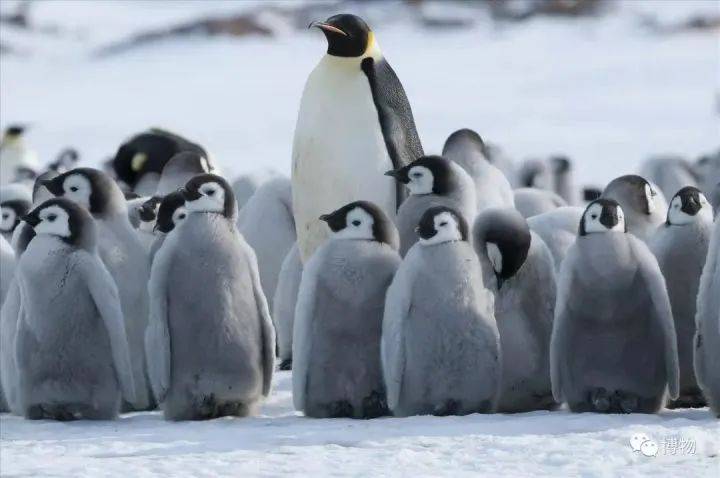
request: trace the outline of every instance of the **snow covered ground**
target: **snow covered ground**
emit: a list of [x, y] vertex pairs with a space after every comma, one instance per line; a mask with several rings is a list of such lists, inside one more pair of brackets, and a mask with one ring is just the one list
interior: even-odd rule
[[[112, 423], [68, 423], [30, 422], [6, 415], [0, 416], [0, 476], [298, 476], [311, 474], [345, 476], [565, 476], [718, 476], [720, 472], [720, 424], [705, 410], [665, 411], [658, 415], [608, 416], [560, 412], [437, 418], [425, 417], [365, 421], [305, 419], [292, 411], [289, 372], [279, 372], [272, 395], [259, 417], [194, 423], [165, 423], [158, 414], [132, 414]], [[377, 26], [379, 43], [406, 87], [427, 153], [440, 151], [445, 137], [456, 128], [470, 126], [505, 148], [516, 159], [564, 151], [576, 159], [580, 182], [601, 184], [615, 176], [635, 170], [646, 154], [675, 151], [692, 157], [717, 147], [719, 128], [717, 107], [720, 58], [717, 33], [687, 33], [659, 36], [639, 27], [639, 14], [657, 14], [662, 21], [680, 20], [697, 11], [720, 11], [720, 3], [711, 1], [618, 2], [616, 12], [601, 19], [571, 20], [539, 19], [525, 24], [499, 26], [483, 20], [471, 29], [429, 32], [402, 20]], [[89, 54], [99, 47], [145, 28], [248, 8], [249, 2], [52, 2], [38, 2], [33, 11], [39, 24], [58, 23], [73, 32], [67, 36], [29, 34], [2, 26], [0, 41], [11, 41], [27, 54], [0, 56], [0, 126], [21, 120], [32, 123], [29, 139], [47, 161], [68, 144], [79, 148], [86, 164], [99, 164], [128, 135], [153, 124], [173, 129], [207, 145], [226, 172], [231, 174], [268, 167], [288, 173], [295, 116], [305, 78], [326, 48], [319, 32], [286, 33], [272, 39], [194, 38], [166, 42], [97, 60]], [[659, 445], [657, 457], [632, 451], [629, 438], [642, 432]], [[2, 0], [3, 12], [13, 2]]]

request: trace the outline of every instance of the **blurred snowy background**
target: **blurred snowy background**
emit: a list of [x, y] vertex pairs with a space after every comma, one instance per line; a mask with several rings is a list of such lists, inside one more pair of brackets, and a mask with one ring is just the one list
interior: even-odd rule
[[624, 0], [489, 0], [472, 2], [404, 1], [322, 1], [25, 1], [2, 0], [0, 31], [0, 127], [15, 122], [31, 123], [28, 140], [48, 162], [66, 145], [78, 148], [86, 164], [96, 164], [113, 155], [119, 143], [131, 134], [151, 126], [170, 128], [206, 146], [229, 175], [265, 167], [289, 173], [292, 136], [300, 97], [306, 77], [326, 49], [322, 33], [305, 29], [309, 21], [344, 11], [361, 14], [376, 31], [380, 45], [406, 87], [426, 152], [438, 154], [447, 135], [460, 127], [472, 127], [518, 160], [564, 152], [577, 162], [577, 176], [582, 184], [601, 184], [622, 173], [634, 171], [642, 160], [652, 153], [679, 153], [691, 159], [717, 148], [720, 129], [719, 45], [720, 3], [715, 0]]

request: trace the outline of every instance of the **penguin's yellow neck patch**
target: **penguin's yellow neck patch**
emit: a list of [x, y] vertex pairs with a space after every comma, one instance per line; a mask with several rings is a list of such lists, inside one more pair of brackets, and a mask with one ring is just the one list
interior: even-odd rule
[[17, 134], [14, 134], [6, 133], [3, 138], [2, 143], [3, 143], [8, 146], [15, 145], [19, 144], [21, 141], [21, 135]]
[[370, 31], [368, 34], [368, 38], [367, 47], [363, 55], [363, 58], [371, 57], [375, 59], [379, 59], [382, 57], [382, 53], [375, 39], [374, 32]]

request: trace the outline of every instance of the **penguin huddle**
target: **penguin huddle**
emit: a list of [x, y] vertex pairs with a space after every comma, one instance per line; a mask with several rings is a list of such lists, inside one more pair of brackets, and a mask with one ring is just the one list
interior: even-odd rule
[[[292, 370], [293, 406], [307, 417], [372, 419], [385, 416], [446, 415], [567, 409], [573, 412], [654, 413], [664, 407], [704, 407], [720, 418], [720, 222], [714, 217], [711, 192], [719, 184], [716, 154], [689, 168], [674, 159], [651, 162], [640, 175], [620, 175], [589, 201], [582, 201], [572, 177], [572, 161], [563, 155], [527, 161], [520, 167], [469, 128], [450, 134], [438, 156], [424, 153], [403, 86], [381, 51], [372, 29], [358, 16], [343, 14], [310, 25], [323, 31], [328, 50], [308, 79], [300, 104], [293, 145], [291, 178], [273, 174], [242, 176], [232, 183], [219, 172], [204, 146], [163, 129], [148, 129], [125, 140], [104, 171], [76, 165], [77, 156], [66, 151], [43, 174], [20, 140], [22, 128], [9, 129], [0, 156], [15, 180], [0, 187], [2, 218], [0, 241], [0, 409], [32, 419], [113, 419], [123, 412], [161, 409], [166, 420], [200, 420], [254, 414], [270, 393], [275, 369]], [[18, 173], [26, 166], [35, 172], [32, 182]]]

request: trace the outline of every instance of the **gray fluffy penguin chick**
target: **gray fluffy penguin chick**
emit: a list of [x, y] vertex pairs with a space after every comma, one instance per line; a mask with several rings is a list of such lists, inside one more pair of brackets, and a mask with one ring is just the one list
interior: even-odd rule
[[162, 197], [181, 188], [194, 176], [214, 172], [212, 165], [208, 159], [197, 152], [191, 151], [183, 151], [172, 157], [164, 166], [154, 195]]
[[246, 241], [253, 249], [257, 258], [261, 283], [266, 297], [273, 298], [283, 260], [296, 240], [295, 226], [292, 209], [292, 200], [291, 183], [289, 179], [281, 176], [265, 182], [250, 199], [244, 207], [242, 220], [238, 222], [238, 229]]
[[[131, 222], [136, 229], [136, 233], [148, 252], [149, 252], [156, 238], [155, 231], [158, 210], [163, 198], [159, 196], [154, 196], [149, 198], [145, 197], [127, 201], [130, 218]], [[134, 223], [133, 216], [135, 216], [135, 220], [137, 224]]]
[[513, 188], [517, 187], [518, 179], [518, 169], [513, 159], [509, 156], [498, 146], [492, 143], [484, 142], [484, 154], [487, 159], [504, 174], [510, 184]]
[[278, 173], [272, 170], [260, 170], [240, 175], [233, 181], [232, 186], [235, 197], [238, 204], [239, 212], [239, 220], [242, 220], [242, 211], [244, 206], [260, 186], [269, 180], [279, 175]]
[[551, 345], [551, 373], [554, 398], [559, 402], [566, 401], [573, 412], [633, 413], [655, 413], [665, 404], [668, 390], [671, 398], [678, 398], [679, 374], [676, 339], [671, 308], [663, 276], [656, 260], [644, 242], [627, 232], [622, 209], [615, 201], [601, 198], [589, 204], [580, 224], [578, 239], [568, 252], [560, 271]]
[[[13, 278], [16, 260], [14, 251], [11, 245], [0, 235], [0, 307], [3, 305], [10, 289], [14, 285]], [[0, 365], [0, 412], [8, 412], [9, 408], [5, 396], [4, 389], [2, 385], [2, 365]], [[5, 337], [0, 327], [0, 345]], [[0, 361], [5, 360], [1, 356]], [[0, 356], [2, 352], [0, 349]]]
[[552, 155], [548, 161], [552, 177], [552, 188], [555, 193], [562, 198], [566, 205], [576, 205], [579, 201], [579, 190], [576, 186], [573, 175], [573, 164], [569, 157], [562, 155]]
[[23, 184], [16, 183], [5, 185], [0, 187], [0, 234], [7, 242], [11, 242], [13, 233], [23, 217], [32, 208], [32, 194], [30, 189]]
[[711, 411], [716, 417], [720, 418], [720, 353], [720, 295], [717, 291], [720, 291], [720, 220], [715, 219], [714, 225], [705, 265], [702, 272], [697, 300], [697, 313], [696, 318], [697, 330], [695, 341], [694, 368], [698, 384], [706, 399]]
[[401, 264], [387, 294], [384, 317], [381, 348], [383, 371], [389, 407], [396, 416], [425, 414], [444, 415], [461, 415], [478, 412], [486, 414], [495, 410], [500, 390], [502, 361], [499, 335], [494, 315], [493, 294], [484, 287], [480, 263], [468, 239], [468, 228], [465, 220], [457, 211], [441, 206], [429, 208], [423, 216], [418, 227], [420, 241], [412, 247]]
[[694, 186], [687, 186], [679, 191], [671, 201], [666, 221], [651, 238], [648, 244], [657, 259], [665, 280], [672, 310], [677, 339], [680, 374], [680, 398], [668, 405], [672, 407], [705, 407], [705, 401], [697, 384], [693, 365], [696, 307], [701, 273], [705, 264], [713, 223], [712, 208], [702, 193]]
[[208, 419], [224, 416], [245, 416], [254, 412], [261, 399], [269, 395], [274, 365], [275, 336], [266, 301], [260, 283], [255, 255], [236, 228], [237, 209], [231, 188], [223, 178], [209, 174], [196, 176], [182, 190], [188, 215], [166, 238], [153, 261], [149, 288], [151, 299], [151, 315], [146, 337], [150, 379], [156, 396], [162, 403], [165, 418], [169, 420], [189, 420]]
[[698, 186], [708, 197], [713, 189], [720, 181], [720, 149], [715, 152], [701, 156], [694, 164], [694, 170], [698, 176]]
[[583, 215], [584, 209], [580, 207], [570, 206], [562, 207], [528, 218], [527, 221], [530, 228], [534, 233], [538, 234], [549, 249], [554, 259], [556, 271], [559, 271], [562, 263], [569, 249], [575, 242], [577, 235], [577, 229]]
[[530, 187], [549, 190], [553, 190], [554, 183], [553, 176], [553, 172], [548, 162], [544, 160], [536, 158], [532, 158], [524, 161], [521, 165], [518, 173], [519, 179], [519, 183], [518, 187]]
[[397, 211], [396, 222], [400, 238], [400, 253], [403, 257], [418, 239], [416, 228], [424, 214], [429, 208], [437, 206], [445, 206], [454, 209], [467, 221], [474, 220], [476, 213], [476, 194], [473, 180], [463, 168], [454, 162], [439, 156], [426, 156], [418, 159], [406, 166], [397, 170], [387, 172], [386, 175], [394, 177], [396, 181], [405, 185], [410, 192], [410, 196], [405, 200]]
[[515, 207], [525, 219], [562, 207], [567, 206], [567, 202], [553, 191], [531, 187], [527, 187], [514, 190]]
[[672, 197], [681, 189], [686, 186], [698, 186], [698, 177], [691, 164], [681, 157], [670, 155], [652, 157], [643, 162], [639, 171], [640, 176], [657, 185], [659, 190], [667, 197]]
[[491, 208], [479, 214], [473, 228], [474, 245], [482, 267], [484, 285], [495, 294], [495, 316], [500, 336], [503, 360], [502, 375], [502, 389], [498, 406], [498, 412], [520, 412], [555, 409], [558, 405], [553, 398], [550, 376], [549, 351], [556, 296], [555, 269], [552, 255], [540, 237], [530, 231], [526, 221], [516, 210]]
[[111, 419], [117, 416], [122, 396], [135, 400], [135, 385], [132, 372], [130, 352], [118, 292], [113, 280], [97, 253], [96, 230], [92, 217], [84, 208], [66, 199], [51, 199], [36, 208], [24, 220], [35, 230], [35, 236], [19, 259], [16, 274], [21, 294], [23, 312], [18, 323], [15, 347], [18, 384], [18, 398], [24, 417], [31, 419], [49, 418], [59, 420], [90, 419]]
[[149, 265], [147, 251], [138, 237], [128, 218], [127, 205], [125, 198], [117, 183], [106, 174], [98, 170], [89, 168], [76, 168], [43, 183], [49, 192], [57, 196], [72, 200], [87, 209], [93, 217], [97, 226], [99, 254], [116, 283], [120, 296], [127, 334], [130, 345], [134, 380], [137, 388], [136, 399], [123, 405], [123, 410], [144, 410], [156, 408], [146, 375], [144, 336], [148, 321], [148, 302], [147, 283], [149, 276]]
[[384, 212], [376, 204], [358, 200], [322, 217], [332, 232], [330, 238], [314, 252], [303, 271], [296, 311], [293, 345], [293, 398], [295, 407], [307, 416], [322, 418], [336, 417], [371, 418], [387, 415], [388, 411], [380, 358], [380, 346], [384, 306], [386, 293], [401, 259], [397, 252], [398, 240], [396, 229]]
[[290, 370], [292, 366], [292, 354], [293, 332], [297, 299], [303, 270], [303, 266], [297, 242], [290, 250], [283, 261], [280, 271], [273, 301], [273, 318], [276, 331], [278, 347], [277, 353], [280, 360], [279, 370]]
[[636, 175], [625, 175], [617, 178], [610, 182], [604, 190], [601, 197], [614, 200], [619, 203], [623, 211], [628, 232], [645, 241], [655, 232], [657, 228], [665, 219], [665, 214], [667, 210], [667, 204], [657, 189], [643, 177]]
[[187, 210], [185, 206], [185, 200], [181, 191], [176, 191], [163, 197], [157, 209], [156, 218], [155, 218], [153, 231], [154, 235], [154, 240], [150, 248], [149, 262], [151, 266], [157, 252], [164, 242], [165, 238], [169, 234], [182, 222], [187, 218]]
[[[477, 213], [489, 207], [515, 207], [512, 188], [508, 180], [501, 170], [492, 164], [486, 156], [486, 147], [479, 134], [469, 129], [460, 129], [448, 137], [443, 148], [442, 156], [459, 164], [471, 177], [475, 183], [477, 206]], [[470, 221], [474, 218], [465, 218]]]

